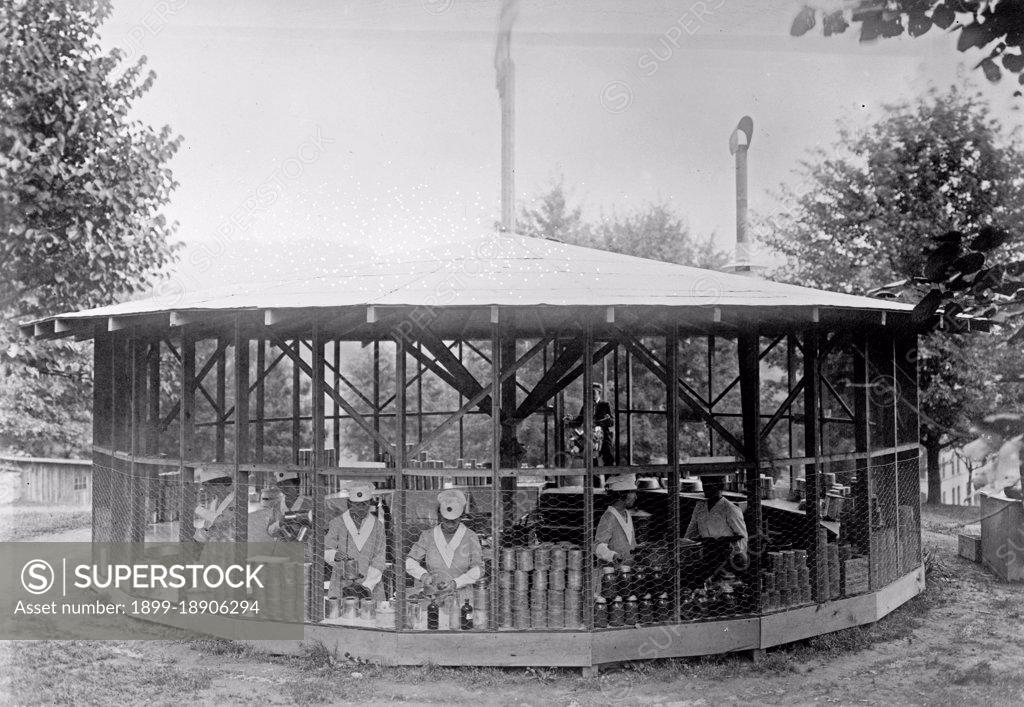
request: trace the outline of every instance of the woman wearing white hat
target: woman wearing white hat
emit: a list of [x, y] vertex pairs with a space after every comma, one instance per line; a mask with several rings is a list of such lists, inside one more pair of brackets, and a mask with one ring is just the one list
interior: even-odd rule
[[472, 600], [472, 585], [479, 580], [482, 574], [482, 551], [478, 535], [460, 521], [467, 504], [467, 498], [461, 490], [449, 489], [438, 494], [439, 511], [442, 519], [440, 523], [432, 529], [424, 531], [414, 545], [405, 561], [406, 571], [424, 585], [429, 585], [438, 592], [457, 592], [459, 604], [468, 599]]
[[230, 475], [227, 471], [215, 470], [200, 467], [196, 471], [195, 478], [200, 484], [198, 491], [199, 496], [194, 514], [194, 540], [199, 543], [216, 542], [229, 542], [233, 540], [233, 515], [230, 511], [233, 507], [234, 496]]
[[602, 515], [595, 532], [595, 555], [605, 563], [622, 562], [629, 562], [637, 545], [633, 523], [629, 511], [635, 504], [637, 499], [637, 487], [634, 475], [620, 475], [609, 478], [605, 488], [611, 496], [611, 504]]
[[325, 540], [324, 560], [333, 564], [329, 596], [341, 598], [344, 560], [355, 560], [360, 578], [353, 586], [356, 593], [361, 593], [378, 601], [384, 599], [383, 588], [380, 584], [385, 563], [386, 539], [383, 523], [370, 512], [375, 493], [374, 485], [368, 483], [357, 483], [349, 487], [348, 509], [330, 522]]

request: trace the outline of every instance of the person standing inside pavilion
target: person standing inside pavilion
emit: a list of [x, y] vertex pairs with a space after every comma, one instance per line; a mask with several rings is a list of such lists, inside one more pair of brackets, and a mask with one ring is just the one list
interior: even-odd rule
[[[386, 550], [386, 536], [383, 522], [372, 513], [375, 490], [371, 483], [361, 482], [349, 487], [348, 509], [330, 522], [324, 544], [324, 559], [333, 566], [329, 594], [332, 598], [341, 598], [342, 593], [372, 598], [376, 601], [384, 599], [381, 581], [385, 564]], [[354, 579], [344, 576], [345, 559], [355, 561], [358, 578], [343, 589], [343, 580]]]
[[468, 503], [465, 495], [461, 490], [450, 489], [440, 492], [437, 496], [441, 521], [433, 528], [423, 531], [405, 559], [406, 572], [432, 592], [444, 595], [455, 594], [459, 605], [468, 600], [472, 601], [472, 587], [482, 576], [482, 551], [479, 536], [460, 521]]
[[703, 475], [701, 479], [705, 500], [697, 502], [684, 535], [688, 539], [700, 539], [703, 545], [703, 567], [696, 569], [701, 579], [711, 578], [721, 569], [728, 568], [739, 571], [747, 568], [748, 533], [743, 514], [739, 507], [723, 496], [725, 485], [725, 475]]
[[[613, 447], [613, 430], [615, 421], [613, 412], [610, 404], [602, 399], [603, 387], [601, 383], [594, 382], [592, 388], [594, 399], [593, 422], [594, 426], [601, 429], [601, 439], [599, 448], [595, 450], [596, 456], [594, 463], [606, 467], [615, 465], [615, 457]], [[577, 417], [565, 417], [565, 423], [579, 427], [584, 424], [585, 406], [582, 406]], [[593, 429], [584, 433], [593, 433]]]
[[630, 512], [637, 502], [637, 487], [634, 475], [620, 475], [609, 478], [604, 491], [610, 495], [611, 503], [602, 515], [595, 531], [594, 553], [599, 560], [606, 564], [629, 564], [632, 560], [637, 544], [633, 521]]

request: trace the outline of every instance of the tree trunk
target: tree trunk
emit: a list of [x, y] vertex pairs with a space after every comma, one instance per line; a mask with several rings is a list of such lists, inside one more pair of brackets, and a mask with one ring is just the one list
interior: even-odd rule
[[930, 434], [923, 434], [921, 441], [926, 451], [927, 485], [927, 501], [931, 504], [942, 504], [940, 454], [941, 446], [937, 437]]

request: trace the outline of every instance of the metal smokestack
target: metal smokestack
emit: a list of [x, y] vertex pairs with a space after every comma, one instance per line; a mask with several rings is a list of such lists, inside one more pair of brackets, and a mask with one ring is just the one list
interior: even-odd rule
[[751, 250], [747, 232], [748, 220], [748, 194], [747, 155], [753, 132], [753, 120], [748, 116], [743, 116], [729, 138], [730, 153], [735, 156], [736, 202], [736, 244], [734, 261], [727, 267], [736, 273], [750, 273], [754, 270], [751, 261]]

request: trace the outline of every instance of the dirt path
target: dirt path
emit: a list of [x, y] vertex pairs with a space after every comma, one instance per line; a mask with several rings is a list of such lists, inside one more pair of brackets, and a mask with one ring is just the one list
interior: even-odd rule
[[597, 679], [583, 679], [577, 671], [546, 669], [523, 670], [422, 668], [385, 668], [337, 662], [316, 651], [295, 659], [254, 654], [234, 644], [213, 642], [36, 643], [0, 644], [0, 658], [11, 666], [0, 679], [0, 693], [16, 704], [46, 704], [65, 701], [80, 704], [138, 703], [165, 704], [327, 704], [405, 702], [414, 704], [701, 705], [741, 704], [1014, 705], [1024, 704], [1024, 586], [1000, 583], [983, 568], [956, 556], [956, 537], [969, 513], [937, 509], [925, 516], [924, 547], [935, 554], [928, 573], [929, 590], [874, 626], [845, 631], [769, 652], [758, 666], [744, 656], [640, 663], [605, 669]]

